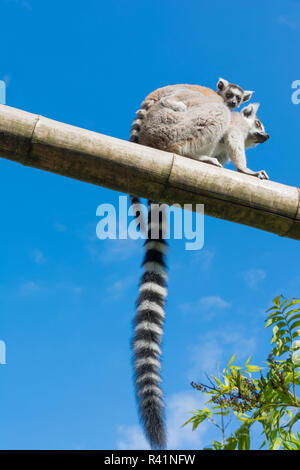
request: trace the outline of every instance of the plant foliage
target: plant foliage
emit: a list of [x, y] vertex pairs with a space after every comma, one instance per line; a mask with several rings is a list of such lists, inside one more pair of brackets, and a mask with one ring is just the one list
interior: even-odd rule
[[[209, 379], [210, 385], [192, 383], [193, 387], [211, 398], [205, 403], [210, 404], [210, 408], [206, 407], [202, 410], [195, 410], [192, 417], [182, 425], [192, 424], [194, 431], [203, 421], [210, 421], [222, 431], [222, 442], [214, 441], [210, 448], [217, 450], [251, 450], [251, 428], [254, 423], [259, 423], [262, 431], [262, 442], [259, 449], [280, 450], [300, 450], [300, 433], [294, 430], [300, 418], [300, 400], [297, 396], [297, 389], [300, 383], [300, 299], [286, 299], [282, 296], [278, 296], [273, 301], [273, 305], [267, 312], [266, 327], [273, 327], [273, 333], [271, 342], [273, 346], [265, 367], [260, 367], [250, 364], [251, 357], [246, 361], [244, 368], [234, 365], [235, 354], [231, 359], [228, 365], [218, 377], [213, 376]], [[238, 429], [227, 438], [225, 420], [234, 415], [238, 421]]]

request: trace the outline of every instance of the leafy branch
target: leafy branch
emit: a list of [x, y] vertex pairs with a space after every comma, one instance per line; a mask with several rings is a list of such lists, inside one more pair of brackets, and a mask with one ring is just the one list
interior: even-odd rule
[[[300, 304], [300, 299], [286, 299], [282, 296], [278, 296], [273, 301], [273, 305], [267, 312], [266, 327], [273, 327], [271, 344], [274, 345], [268, 357], [265, 367], [260, 367], [250, 364], [251, 357], [247, 360], [244, 367], [234, 365], [235, 355], [231, 358], [228, 365], [218, 377], [212, 376], [209, 380], [209, 385], [201, 383], [191, 383], [193, 388], [210, 397], [206, 403], [212, 405], [201, 410], [195, 410], [192, 417], [182, 425], [192, 424], [194, 431], [203, 421], [208, 420], [222, 431], [222, 442], [214, 441], [211, 447], [217, 450], [243, 450], [250, 449], [250, 431], [253, 424], [258, 422], [262, 427], [262, 434], [264, 438], [260, 448], [267, 447], [271, 450], [281, 449], [290, 450], [300, 450], [300, 434], [294, 435], [293, 428], [300, 418], [300, 400], [297, 396], [297, 388], [300, 384], [300, 339]], [[241, 424], [235, 432], [226, 439], [224, 417], [229, 417], [231, 413], [235, 416]], [[217, 421], [221, 415], [221, 426]]]

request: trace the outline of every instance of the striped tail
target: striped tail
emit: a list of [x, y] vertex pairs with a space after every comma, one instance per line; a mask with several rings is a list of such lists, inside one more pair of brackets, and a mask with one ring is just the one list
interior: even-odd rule
[[[153, 205], [149, 200], [148, 221], [148, 237], [145, 243], [145, 254], [143, 264], [144, 271], [140, 283], [136, 315], [134, 320], [133, 355], [135, 382], [139, 413], [147, 437], [153, 449], [162, 449], [166, 447], [166, 437], [164, 421], [164, 414], [163, 393], [160, 387], [161, 378], [160, 373], [161, 366], [160, 361], [161, 352], [160, 347], [163, 332], [165, 300], [167, 293], [167, 279], [165, 259], [167, 244], [163, 238], [165, 219], [165, 207], [161, 210], [155, 226]], [[152, 232], [156, 229], [157, 233]]]
[[[147, 110], [151, 107], [154, 102], [153, 100], [144, 100], [141, 105], [141, 108], [136, 112], [136, 116], [132, 124], [130, 132], [130, 141], [134, 143], [139, 143], [139, 133], [142, 123], [142, 121], [145, 117], [147, 113]], [[130, 195], [131, 204], [132, 206], [136, 205], [137, 207], [136, 218], [138, 218], [141, 213], [141, 208], [139, 211], [140, 200], [137, 196]], [[145, 224], [142, 219], [140, 222], [140, 228], [141, 232], [145, 233]]]
[[141, 206], [141, 202], [139, 198], [135, 196], [131, 195], [129, 196], [130, 198], [131, 206], [134, 208], [135, 212], [135, 218], [136, 222], [139, 227], [140, 232], [146, 235], [146, 230], [145, 223]]

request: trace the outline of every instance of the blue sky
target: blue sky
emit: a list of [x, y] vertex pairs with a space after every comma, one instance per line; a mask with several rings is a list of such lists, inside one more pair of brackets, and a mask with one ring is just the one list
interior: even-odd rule
[[[116, 449], [145, 448], [146, 444], [139, 427], [132, 384], [129, 343], [142, 254], [141, 242], [96, 239], [96, 207], [103, 202], [117, 204], [119, 193], [30, 168], [1, 159], [0, 306], [0, 337], [7, 345], [7, 365], [1, 365], [0, 401], [1, 405], [0, 448], [5, 449]], [[271, 137], [267, 143], [248, 152], [249, 168], [266, 170], [272, 180], [299, 187], [300, 160], [299, 135], [300, 105], [291, 104], [292, 82], [300, 78], [299, 62], [300, 2], [289, 0], [207, 2], [195, 0], [156, 0], [74, 1], [0, 0], [1, 42], [0, 80], [6, 81], [8, 105], [119, 138], [128, 139], [131, 122], [144, 96], [159, 86], [175, 83], [197, 83], [214, 88], [219, 76], [255, 91], [254, 100], [261, 103], [259, 115]], [[190, 417], [189, 412], [203, 404], [200, 394], [190, 388], [190, 381], [205, 380], [205, 372], [213, 373], [222, 368], [235, 352], [241, 364], [253, 353], [253, 363], [262, 363], [268, 354], [271, 331], [264, 329], [265, 312], [277, 294], [300, 297], [299, 243], [247, 227], [205, 217], [205, 247], [199, 252], [184, 251], [184, 241], [171, 241], [169, 259], [169, 294], [164, 342], [163, 373], [166, 397], [170, 448], [187, 449], [202, 448], [220, 435], [206, 425], [195, 433], [179, 426]]]

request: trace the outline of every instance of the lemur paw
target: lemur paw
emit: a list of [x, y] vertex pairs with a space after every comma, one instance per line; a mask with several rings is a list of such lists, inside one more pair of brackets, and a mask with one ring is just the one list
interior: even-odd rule
[[174, 110], [176, 106], [176, 111], [183, 112], [185, 112], [187, 109], [187, 105], [186, 107], [185, 103], [181, 102], [178, 102], [174, 108]]
[[206, 163], [212, 164], [212, 165], [223, 168], [222, 164], [218, 161], [218, 159], [214, 157], [202, 156], [203, 157], [199, 158], [199, 161]]
[[184, 112], [187, 110], [187, 106], [181, 101], [176, 101], [170, 100], [167, 98], [162, 98], [160, 101], [160, 102], [163, 106], [171, 109], [177, 112]]
[[211, 162], [212, 164], [218, 167], [223, 168], [223, 166], [218, 160], [214, 158], [215, 161]]
[[268, 180], [269, 178], [267, 174], [264, 170], [263, 170], [256, 172], [255, 175], [256, 176], [260, 179], [264, 179]]

